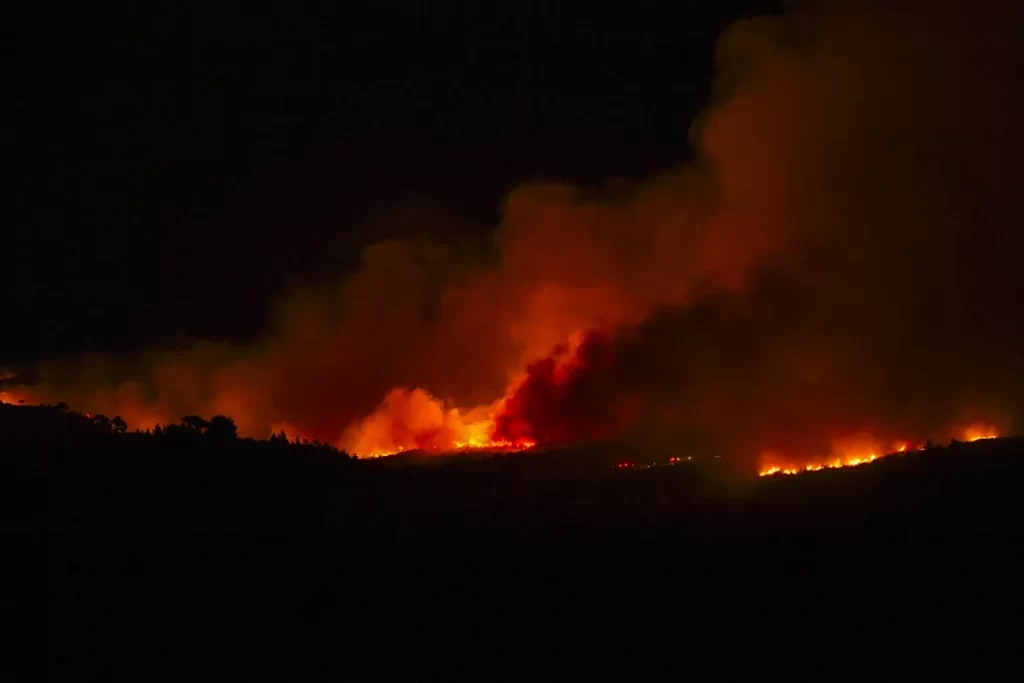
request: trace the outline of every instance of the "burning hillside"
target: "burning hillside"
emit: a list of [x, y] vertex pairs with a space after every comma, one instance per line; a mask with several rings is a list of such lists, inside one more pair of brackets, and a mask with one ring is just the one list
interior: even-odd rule
[[145, 428], [189, 414], [234, 416], [243, 435], [264, 436], [277, 432], [327, 441], [364, 457], [408, 450], [521, 449], [534, 445], [625, 439], [646, 446], [722, 456], [746, 471], [785, 472], [865, 462], [928, 438], [968, 438], [1020, 431], [1024, 405], [1024, 287], [1019, 273], [1024, 199], [1015, 165], [1023, 153], [1017, 65], [1021, 58], [1013, 4], [903, 1], [888, 3], [837, 2], [814, 4], [785, 16], [740, 22], [722, 36], [716, 57], [720, 74], [712, 101], [692, 129], [700, 161], [636, 183], [613, 183], [601, 191], [555, 183], [529, 184], [510, 190], [491, 245], [441, 243], [426, 239], [374, 243], [363, 250], [362, 268], [336, 286], [295, 293], [283, 300], [275, 333], [256, 347], [201, 342], [191, 349], [146, 354], [139, 363], [96, 359], [40, 369], [44, 382], [34, 392]]
[[459, 450], [525, 450], [534, 446], [537, 442], [525, 437], [503, 438], [496, 432], [494, 416], [497, 406], [483, 407], [464, 413], [457, 408], [447, 408], [437, 399], [421, 389], [409, 391], [397, 389], [390, 393], [377, 411], [350, 427], [343, 438], [352, 452], [369, 457], [378, 457], [410, 450], [443, 453]]
[[[925, 449], [928, 442], [924, 442], [919, 445], [910, 445], [904, 440], [892, 444], [890, 450], [884, 451], [877, 447], [873, 447], [871, 452], [859, 454], [844, 450], [840, 444], [833, 445], [833, 451], [829, 458], [815, 460], [798, 465], [773, 463], [786, 463], [785, 455], [769, 452], [762, 454], [762, 462], [767, 462], [759, 472], [759, 476], [770, 476], [778, 474], [791, 475], [828, 469], [838, 469], [848, 467], [855, 467], [872, 463], [881, 458]], [[970, 442], [999, 438], [999, 432], [992, 425], [978, 424], [955, 431], [961, 436], [952, 436], [952, 440], [959, 440]]]

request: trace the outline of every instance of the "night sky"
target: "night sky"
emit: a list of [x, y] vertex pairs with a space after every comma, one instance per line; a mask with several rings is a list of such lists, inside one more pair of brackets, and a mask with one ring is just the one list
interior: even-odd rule
[[717, 35], [737, 17], [777, 11], [776, 2], [692, 0], [653, 7], [601, 9], [592, 3], [369, 3], [375, 10], [353, 9], [352, 3], [281, 3], [274, 9], [132, 5], [110, 10], [77, 4], [8, 7], [3, 22], [5, 98], [16, 119], [5, 134], [7, 208], [0, 262], [0, 365], [22, 366], [88, 351], [123, 353], [199, 339], [252, 340], [267, 331], [272, 300], [297, 286], [334, 280], [356, 267], [361, 245], [390, 236], [467, 234], [487, 240], [507, 189], [526, 180], [557, 179], [588, 185], [619, 177], [641, 178], [692, 158], [688, 126], [709, 97]]

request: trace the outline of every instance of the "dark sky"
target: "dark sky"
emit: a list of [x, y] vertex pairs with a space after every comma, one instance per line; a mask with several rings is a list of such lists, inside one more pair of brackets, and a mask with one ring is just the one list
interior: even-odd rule
[[352, 3], [280, 3], [272, 12], [246, 7], [230, 14], [209, 3], [194, 10], [177, 3], [134, 3], [110, 12], [84, 6], [7, 9], [2, 32], [5, 98], [15, 117], [4, 138], [8, 198], [0, 254], [0, 366], [93, 351], [133, 351], [186, 338], [250, 339], [266, 330], [271, 299], [297, 285], [337, 278], [357, 262], [359, 245], [421, 223], [386, 218], [403, 208], [438, 232], [465, 230], [482, 236], [494, 226], [503, 192], [517, 183], [546, 177], [596, 184], [618, 176], [638, 177], [689, 159], [688, 124], [708, 98], [716, 36], [739, 16], [775, 11], [780, 3], [751, 0], [691, 0], [677, 3], [623, 4], [599, 10], [600, 3], [451, 3], [375, 2], [375, 12], [355, 11]]

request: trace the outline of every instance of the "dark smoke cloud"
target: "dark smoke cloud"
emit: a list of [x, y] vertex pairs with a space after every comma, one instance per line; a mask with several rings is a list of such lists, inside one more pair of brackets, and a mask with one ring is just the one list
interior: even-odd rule
[[[944, 437], [967, 423], [985, 421], [1019, 431], [1024, 403], [1024, 284], [1020, 275], [1024, 202], [1017, 165], [1023, 156], [1019, 29], [1022, 12], [1014, 2], [897, 1], [805, 3], [785, 16], [742, 21], [726, 31], [717, 48], [719, 75], [713, 100], [692, 129], [701, 162], [636, 184], [614, 183], [600, 193], [556, 183], [523, 185], [510, 191], [490, 250], [406, 237], [365, 247], [361, 268], [343, 283], [289, 296], [281, 305], [277, 334], [255, 349], [203, 344], [190, 351], [150, 355], [141, 370], [110, 368], [94, 360], [68, 372], [47, 371], [46, 391], [80, 405], [148, 422], [174, 420], [181, 414], [225, 412], [236, 416], [244, 434], [265, 435], [275, 428], [350, 445], [367, 415], [385, 446], [423, 445], [425, 436], [459, 429], [472, 406], [497, 408], [499, 436], [522, 434], [554, 442], [619, 437], [688, 443], [747, 462], [768, 450], [794, 458], [824, 455], [842, 439]], [[502, 408], [492, 406], [524, 373], [526, 378]]]
[[990, 420], [1020, 430], [1024, 392], [1024, 316], [1020, 316], [1024, 279], [1019, 276], [1024, 193], [1014, 169], [1021, 151], [1021, 103], [1012, 73], [1023, 63], [1013, 31], [1015, 10], [1010, 4], [895, 3], [832, 3], [786, 17], [742, 22], [722, 37], [718, 56], [722, 73], [717, 100], [698, 124], [698, 136], [717, 183], [720, 204], [713, 216], [709, 257], [735, 266], [744, 284], [730, 292], [712, 291], [681, 308], [662, 308], [644, 323], [590, 339], [560, 379], [548, 370], [555, 357], [537, 363], [500, 420], [538, 438], [588, 439], [588, 424], [606, 424], [631, 404], [633, 436], [674, 430], [742, 457], [773, 449], [799, 459], [825, 455], [836, 441], [865, 432], [884, 438], [946, 436], [972, 420]]

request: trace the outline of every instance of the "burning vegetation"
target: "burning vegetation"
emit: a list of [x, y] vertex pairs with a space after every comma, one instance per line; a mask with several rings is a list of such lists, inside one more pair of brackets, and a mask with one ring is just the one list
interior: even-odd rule
[[[924, 451], [930, 444], [930, 440], [918, 445], [911, 445], [906, 440], [893, 443], [889, 451], [881, 451], [883, 455], [878, 455], [878, 450], [862, 455], [853, 455], [837, 450], [835, 455], [824, 460], [810, 462], [797, 466], [789, 464], [768, 464], [759, 471], [759, 476], [770, 476], [778, 474], [791, 475], [828, 469], [835, 469], [858, 466], [872, 463], [881, 458], [916, 451]], [[968, 442], [999, 438], [1000, 434], [993, 425], [976, 424], [956, 431], [961, 437], [951, 436], [952, 441], [962, 440]], [[778, 454], [767, 453], [762, 456], [762, 460], [773, 463], [782, 461]]]
[[1024, 154], [1017, 70], [1021, 50], [1013, 3], [905, 2], [811, 4], [784, 16], [742, 21], [725, 32], [717, 50], [718, 78], [712, 101], [691, 129], [698, 161], [635, 183], [616, 182], [601, 190], [537, 182], [510, 190], [490, 244], [438, 242], [427, 237], [380, 242], [364, 248], [361, 268], [337, 285], [293, 293], [280, 303], [275, 333], [252, 348], [202, 342], [187, 350], [148, 353], [138, 362], [95, 359], [39, 369], [43, 380], [32, 395], [122, 417], [133, 427], [148, 428], [186, 414], [233, 416], [242, 435], [261, 437], [279, 433], [327, 442], [363, 457], [408, 451], [499, 450], [616, 440], [722, 458], [744, 471], [775, 474], [860, 465], [919, 443], [907, 435], [970, 440], [1020, 431], [1024, 405], [1024, 289], [1019, 260], [1024, 201], [1015, 164]]

